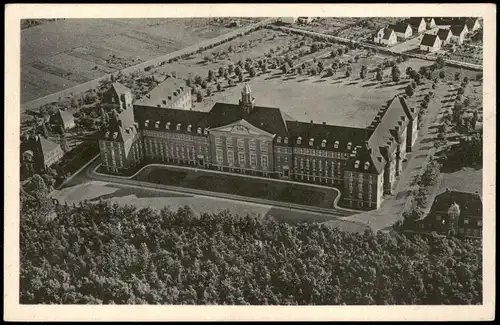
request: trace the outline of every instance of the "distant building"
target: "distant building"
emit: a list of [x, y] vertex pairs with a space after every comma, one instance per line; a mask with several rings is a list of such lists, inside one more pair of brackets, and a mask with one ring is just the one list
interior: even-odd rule
[[59, 161], [63, 157], [64, 153], [60, 145], [38, 135], [36, 136], [27, 137], [21, 144], [22, 160], [25, 165], [31, 166], [32, 171], [38, 172], [45, 171], [51, 166]]
[[405, 22], [400, 22], [398, 23], [393, 25], [389, 25], [389, 27], [387, 28], [394, 30], [399, 41], [400, 40], [405, 40], [409, 38], [413, 35], [413, 33], [411, 25]]
[[309, 24], [313, 22], [314, 20], [314, 18], [312, 17], [298, 17], [297, 21], [302, 24]]
[[101, 103], [103, 107], [109, 110], [117, 109], [118, 110], [124, 110], [132, 107], [133, 99], [132, 91], [128, 88], [120, 83], [114, 82], [108, 90], [103, 94]]
[[465, 37], [468, 32], [467, 26], [465, 24], [461, 25], [454, 25], [450, 27], [450, 32], [451, 30], [452, 35], [450, 39], [450, 43], [458, 44], [459, 45], [463, 44]]
[[427, 27], [425, 20], [421, 17], [411, 17], [413, 18], [409, 18], [406, 22], [411, 26], [413, 35], [414, 34], [418, 34], [423, 33], [426, 31]]
[[184, 80], [170, 76], [142, 98], [135, 103], [138, 105], [155, 106], [155, 107], [175, 109], [190, 110], [192, 106], [191, 88], [187, 86]]
[[430, 34], [424, 34], [424, 35], [420, 44], [420, 50], [427, 52], [434, 52], [438, 51], [441, 47], [441, 42], [440, 38], [436, 35]]
[[297, 22], [298, 17], [279, 17], [277, 20], [278, 23], [285, 24], [293, 24]]
[[436, 23], [434, 18], [432, 17], [428, 17], [430, 18], [425, 18], [426, 28], [428, 29], [432, 29], [436, 27]]
[[70, 111], [58, 109], [58, 111], [52, 115], [50, 119], [50, 123], [55, 126], [61, 127], [64, 130], [68, 130], [72, 129], [76, 126], [74, 117], [72, 113]]
[[391, 29], [386, 28], [382, 28], [376, 33], [374, 37], [374, 41], [375, 43], [390, 46], [397, 44], [397, 37], [395, 31]]
[[442, 43], [441, 46], [448, 44], [450, 42], [452, 35], [451, 31], [449, 29], [439, 28], [439, 29], [436, 35], [438, 36]]
[[446, 191], [436, 196], [429, 213], [425, 218], [418, 221], [416, 225], [417, 230], [434, 231], [440, 234], [448, 235], [453, 234], [460, 236], [478, 238], [482, 238], [482, 221], [483, 217], [482, 210], [482, 200], [478, 193], [472, 193], [457, 191], [446, 189]]

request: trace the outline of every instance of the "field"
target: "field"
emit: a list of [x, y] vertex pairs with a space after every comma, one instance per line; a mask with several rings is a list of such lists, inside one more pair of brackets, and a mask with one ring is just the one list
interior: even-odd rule
[[[56, 20], [21, 30], [21, 99], [22, 103], [59, 91], [141, 62], [182, 49], [188, 46], [224, 34], [234, 29], [226, 27], [227, 19], [218, 20], [213, 18], [184, 18], [180, 19], [74, 19]], [[240, 19], [242, 27], [252, 20]]]

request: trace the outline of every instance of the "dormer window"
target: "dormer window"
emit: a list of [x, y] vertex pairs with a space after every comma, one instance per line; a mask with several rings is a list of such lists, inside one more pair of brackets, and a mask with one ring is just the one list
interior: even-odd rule
[[309, 146], [313, 146], [314, 142], [314, 138], [310, 138], [309, 142]]
[[286, 136], [284, 139], [284, 143], [287, 144], [288, 144], [288, 139]]
[[204, 135], [208, 135], [208, 131], [205, 127], [203, 134], [204, 132]]
[[281, 138], [279, 135], [277, 138], [277, 143], [281, 143]]
[[347, 150], [351, 150], [352, 146], [352, 144], [350, 141], [347, 145]]
[[354, 166], [355, 169], [359, 168], [360, 161], [358, 160], [356, 160]]
[[171, 123], [169, 122], [167, 122], [165, 126], [165, 129], [169, 130], [170, 128]]
[[113, 138], [114, 140], [117, 139], [118, 132], [114, 132], [113, 134]]
[[149, 123], [149, 120], [146, 120], [145, 123], [145, 127], [148, 127]]
[[321, 147], [324, 148], [325, 148], [327, 143], [326, 139], [324, 139], [321, 144]]
[[337, 149], [338, 149], [339, 145], [339, 141], [335, 141], [334, 144], [334, 148]]
[[187, 132], [191, 132], [192, 128], [192, 125], [188, 125], [187, 128]]
[[110, 135], [110, 133], [108, 130], [105, 134], [105, 138], [108, 139], [109, 139]]
[[300, 145], [302, 140], [301, 136], [300, 138], [299, 136], [297, 139], [297, 144]]
[[178, 123], [176, 127], [176, 130], [179, 131], [180, 131], [181, 127], [181, 123]]
[[155, 126], [157, 128], [159, 128], [160, 122], [161, 121], [156, 121]]
[[202, 133], [202, 129], [203, 128], [199, 127], [197, 129], [197, 134], [201, 134]]
[[364, 167], [364, 169], [365, 171], [369, 169], [370, 165], [370, 163], [369, 162], [365, 162]]

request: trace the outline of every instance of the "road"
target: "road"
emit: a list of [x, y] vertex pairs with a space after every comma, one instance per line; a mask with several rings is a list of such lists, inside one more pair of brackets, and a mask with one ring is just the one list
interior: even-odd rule
[[[181, 56], [185, 54], [194, 53], [201, 47], [205, 47], [209, 45], [219, 43], [226, 39], [248, 31], [259, 26], [268, 24], [274, 20], [274, 18], [267, 18], [259, 22], [248, 26], [242, 27], [223, 35], [202, 42], [148, 61], [143, 62], [133, 66], [120, 70], [123, 74], [127, 74], [138, 71], [142, 71], [146, 66], [157, 65], [164, 61], [168, 61], [169, 59]], [[118, 71], [78, 85], [31, 101], [21, 104], [21, 113], [28, 109], [32, 110], [36, 110], [42, 105], [57, 101], [62, 98], [79, 94], [98, 87], [101, 81], [110, 79], [111, 75], [115, 75]]]

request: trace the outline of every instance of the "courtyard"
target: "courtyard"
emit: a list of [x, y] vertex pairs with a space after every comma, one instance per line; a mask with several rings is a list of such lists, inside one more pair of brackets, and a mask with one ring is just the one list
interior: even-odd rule
[[181, 169], [173, 166], [158, 166], [150, 167], [148, 166], [132, 178], [138, 181], [208, 191], [212, 191], [241, 196], [288, 203], [318, 207], [323, 208], [334, 208], [334, 202], [338, 195], [338, 191], [332, 188], [323, 187], [281, 182], [257, 178], [243, 177], [236, 175], [231, 175], [198, 170]]

